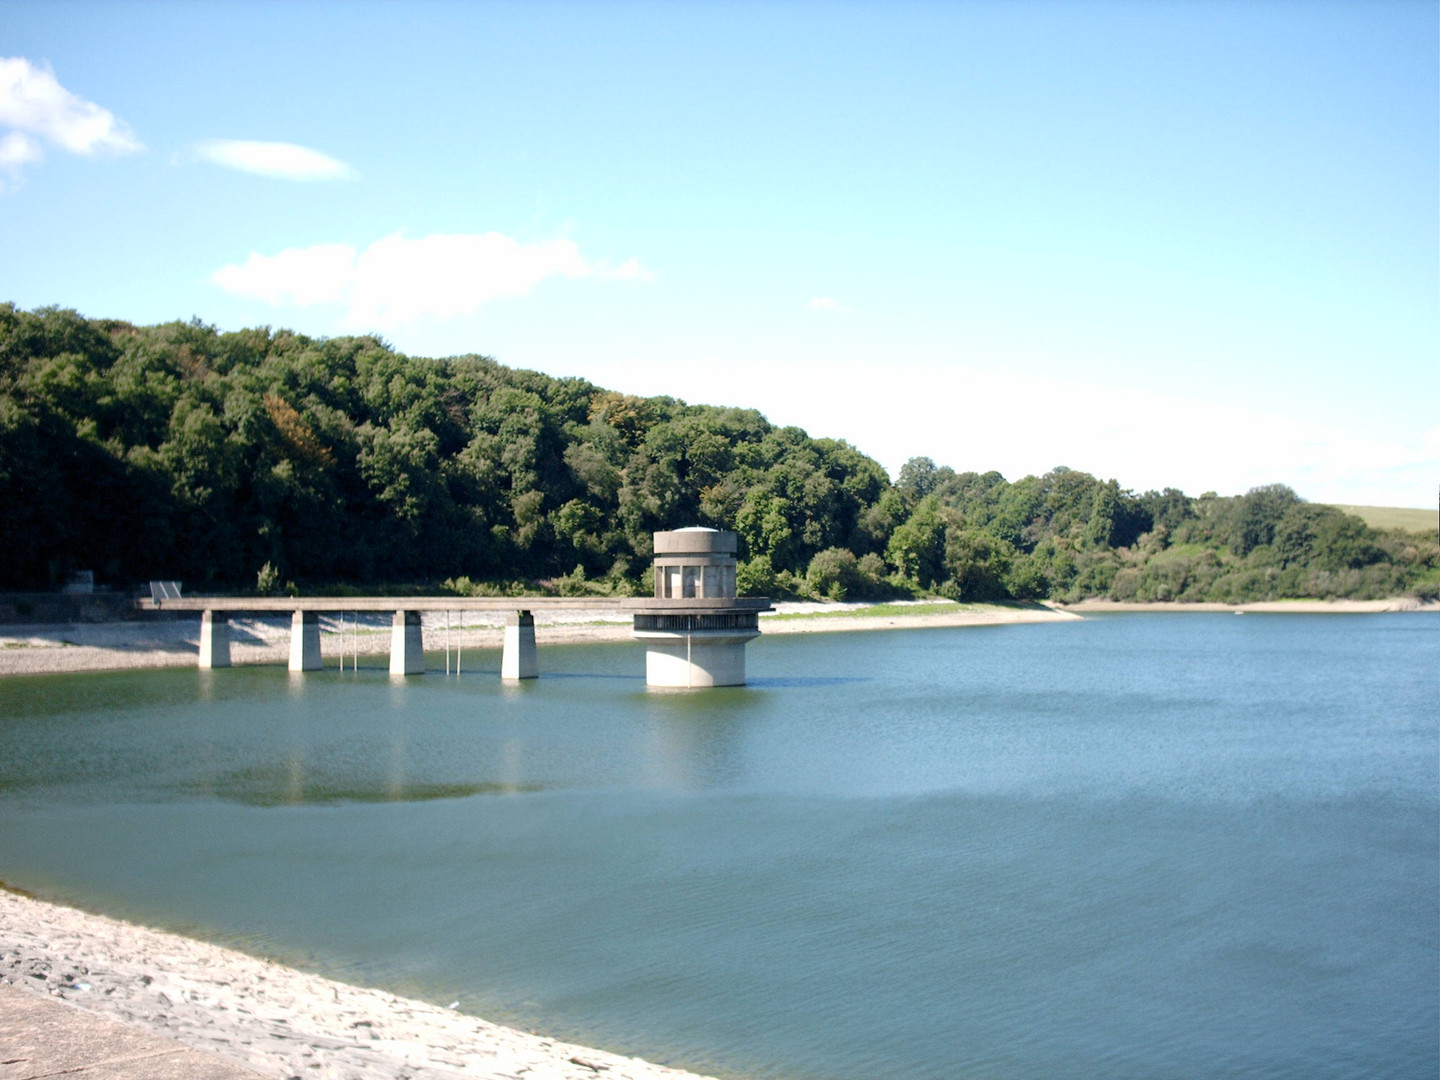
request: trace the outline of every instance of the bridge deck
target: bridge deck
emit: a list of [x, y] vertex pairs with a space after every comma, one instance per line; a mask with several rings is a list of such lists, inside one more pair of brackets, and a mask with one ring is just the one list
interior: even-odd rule
[[254, 612], [293, 612], [299, 610], [319, 612], [445, 611], [592, 610], [619, 610], [623, 602], [620, 598], [589, 597], [282, 597], [190, 596], [179, 598], [137, 598], [135, 605], [138, 610]]
[[770, 610], [769, 598], [697, 598], [677, 599], [589, 597], [286, 597], [190, 596], [186, 597], [136, 598], [135, 608], [142, 611], [227, 612], [289, 612], [506, 611], [603, 610], [624, 612], [716, 609], [750, 611]]

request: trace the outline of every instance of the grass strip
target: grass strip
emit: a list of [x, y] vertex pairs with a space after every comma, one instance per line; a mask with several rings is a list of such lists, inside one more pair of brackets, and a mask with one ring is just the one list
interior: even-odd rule
[[800, 612], [778, 614], [764, 616], [766, 621], [845, 618], [857, 618], [911, 616], [932, 616], [975, 610], [977, 606], [948, 601], [914, 604], [884, 603], [857, 608], [832, 611]]

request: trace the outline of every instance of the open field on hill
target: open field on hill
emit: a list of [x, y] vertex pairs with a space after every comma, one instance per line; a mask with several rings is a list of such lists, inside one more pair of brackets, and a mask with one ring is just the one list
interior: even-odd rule
[[1332, 504], [1341, 511], [1358, 517], [1372, 528], [1384, 530], [1394, 529], [1435, 534], [1440, 524], [1436, 509], [1406, 508]]

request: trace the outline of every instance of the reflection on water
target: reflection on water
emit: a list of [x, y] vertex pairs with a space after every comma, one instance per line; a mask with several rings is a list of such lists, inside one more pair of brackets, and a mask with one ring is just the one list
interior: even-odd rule
[[384, 668], [291, 674], [279, 667], [11, 679], [0, 686], [0, 877], [43, 894], [202, 934], [564, 1036], [723, 1074], [762, 1078], [1428, 1076], [1437, 1073], [1440, 931], [1440, 747], [1430, 679], [1440, 657], [1440, 624], [1430, 616], [1222, 617], [1123, 616], [1075, 624], [763, 638], [749, 647], [752, 686], [699, 693], [648, 693], [640, 650], [625, 646], [542, 647], [540, 681], [504, 685], [492, 655], [476, 655], [477, 673], [392, 680]]
[[322, 768], [306, 769], [302, 754], [298, 753], [277, 770], [242, 769], [196, 781], [188, 793], [259, 807], [339, 804], [343, 803], [416, 802], [439, 799], [457, 799], [480, 795], [505, 795], [542, 790], [536, 785], [510, 784], [500, 782], [443, 784], [405, 781], [403, 770], [393, 771], [381, 786], [357, 785], [345, 777], [329, 774]]
[[749, 682], [750, 689], [777, 689], [811, 687], [835, 687], [868, 681], [860, 678], [843, 676], [808, 677], [804, 676], [773, 676], [753, 679]]

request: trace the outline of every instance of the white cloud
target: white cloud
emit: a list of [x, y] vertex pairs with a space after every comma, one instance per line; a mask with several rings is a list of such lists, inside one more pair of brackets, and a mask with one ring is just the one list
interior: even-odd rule
[[290, 143], [236, 140], [212, 139], [195, 144], [194, 152], [200, 159], [231, 169], [274, 178], [304, 181], [321, 181], [351, 178], [355, 173], [350, 166], [314, 149]]
[[807, 305], [807, 310], [844, 313], [850, 310], [847, 306], [840, 304], [835, 298], [827, 296], [818, 296], [812, 298]]
[[655, 281], [655, 276], [652, 272], [640, 265], [636, 258], [631, 258], [612, 269], [600, 271], [600, 276], [608, 279], [619, 280], [637, 280], [649, 283]]
[[[9, 177], [9, 187], [19, 186], [24, 166], [39, 161], [43, 158], [43, 150], [37, 140], [21, 132], [11, 132], [0, 139], [0, 174]], [[7, 184], [0, 179], [0, 192], [6, 191]]]
[[279, 306], [342, 303], [348, 307], [343, 322], [351, 328], [389, 330], [422, 318], [452, 318], [470, 314], [493, 299], [526, 295], [547, 278], [654, 279], [634, 258], [613, 269], [586, 261], [573, 241], [561, 239], [524, 243], [496, 232], [477, 234], [438, 234], [412, 240], [399, 233], [383, 238], [361, 251], [349, 245], [333, 244], [287, 250], [270, 257], [253, 252], [243, 264], [223, 266], [211, 279], [224, 290]]
[[0, 167], [15, 168], [40, 160], [43, 156], [43, 150], [37, 140], [21, 132], [11, 132], [0, 140]]
[[81, 98], [62, 87], [48, 65], [36, 65], [23, 58], [0, 58], [0, 126], [13, 129], [0, 140], [0, 170], [10, 176], [12, 186], [18, 183], [22, 169], [43, 159], [43, 142], [75, 154], [93, 156], [103, 153], [130, 153], [143, 148], [128, 127], [107, 110]]
[[[775, 425], [798, 425], [816, 436], [844, 438], [896, 474], [907, 458], [924, 455], [960, 471], [997, 469], [1011, 482], [1064, 464], [1139, 491], [1175, 486], [1194, 496], [1210, 490], [1233, 496], [1265, 483], [1285, 483], [1309, 501], [1433, 508], [1440, 467], [1440, 429], [1386, 423], [1326, 422], [1306, 413], [1288, 414], [1278, 401], [1239, 406], [1223, 386], [1212, 401], [1083, 378], [1064, 380], [960, 362], [932, 366], [889, 355], [880, 364], [868, 350], [804, 360], [787, 353], [788, 345], [758, 342], [751, 356], [733, 355], [723, 342], [696, 342], [687, 365], [675, 366], [664, 348], [616, 355], [608, 364], [587, 356], [584, 374], [590, 381], [630, 393], [672, 395], [694, 403], [740, 404], [760, 410]], [[716, 386], [712, 372], [723, 363], [729, 388], [745, 387], [743, 395]], [[525, 363], [550, 372], [571, 371], [557, 364]]]
[[[1285, 412], [1273, 402], [1244, 406], [1225, 399], [1207, 400], [1100, 382], [1065, 380], [957, 365], [949, 369], [890, 368], [891, 378], [867, 384], [866, 395], [810, 391], [799, 397], [815, 415], [798, 415], [776, 403], [771, 419], [845, 434], [894, 472], [908, 457], [925, 454], [960, 471], [998, 469], [1011, 481], [1065, 464], [1140, 491], [1175, 486], [1194, 496], [1210, 489], [1230, 496], [1267, 483], [1286, 483], [1309, 501], [1424, 507], [1434, 499], [1434, 478], [1440, 470], [1440, 429], [1421, 432], [1337, 424]], [[924, 386], [926, 399], [964, 420], [917, 429], [914, 418], [915, 386]], [[831, 364], [829, 387], [854, 386], [872, 364]], [[795, 388], [769, 380], [768, 391], [794, 398], [806, 374], [797, 369]]]
[[356, 250], [349, 245], [330, 244], [301, 249], [288, 249], [272, 257], [252, 253], [243, 265], [227, 265], [212, 275], [212, 280], [228, 292], [260, 300], [276, 306], [289, 305], [307, 307], [315, 304], [340, 302], [345, 299], [355, 279]]

